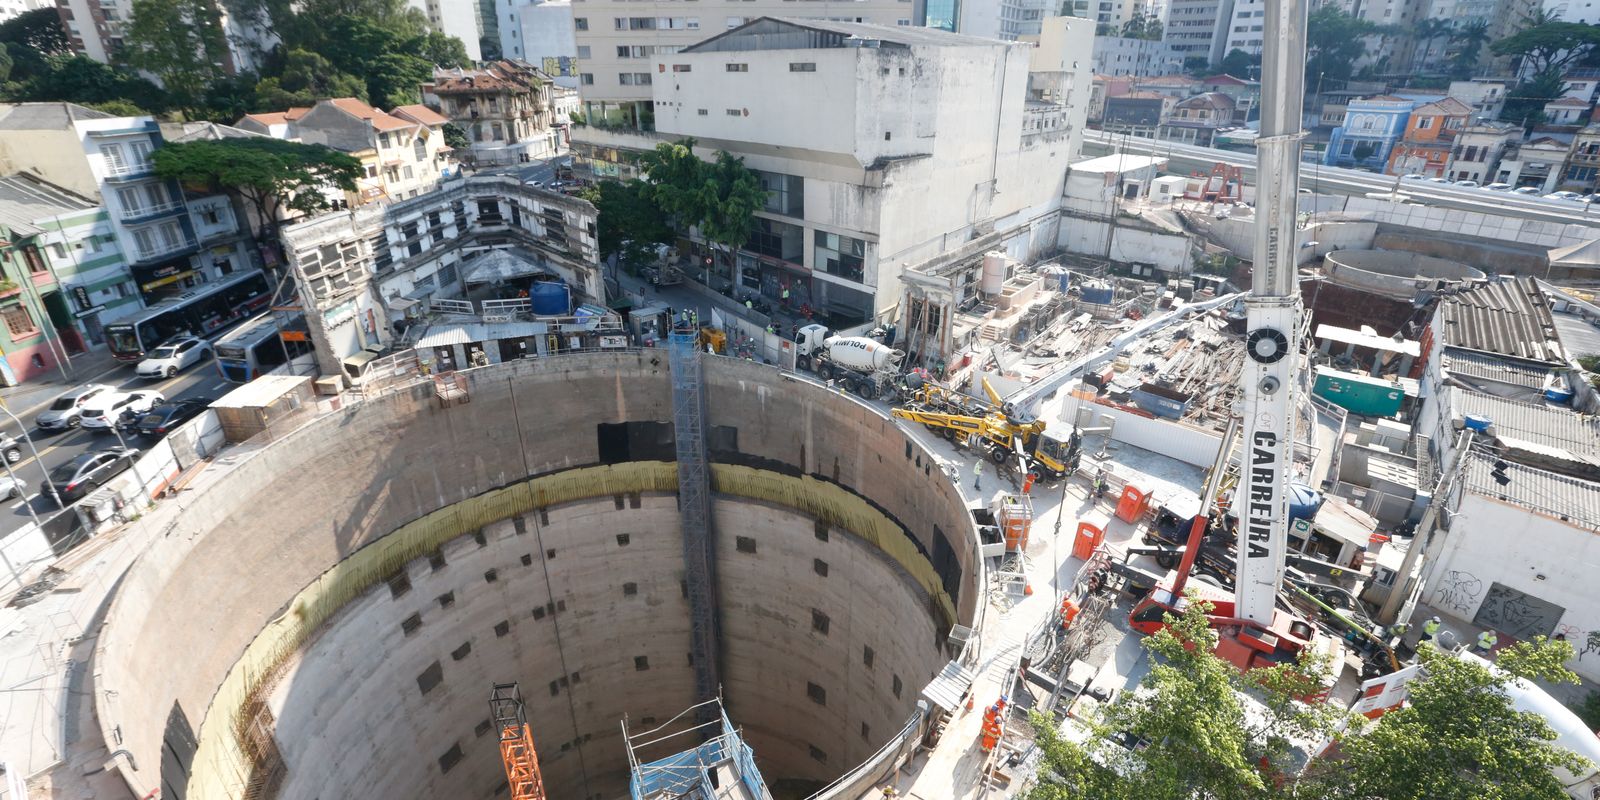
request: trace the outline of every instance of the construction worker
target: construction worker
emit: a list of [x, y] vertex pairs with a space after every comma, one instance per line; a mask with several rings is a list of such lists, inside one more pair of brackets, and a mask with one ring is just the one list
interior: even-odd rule
[[753, 301], [747, 297], [745, 304], [747, 311], [753, 311]]
[[781, 303], [784, 309], [787, 310], [789, 306], [790, 294], [790, 290], [786, 284], [781, 291]]
[[1491, 630], [1486, 630], [1479, 634], [1477, 641], [1477, 647], [1487, 653], [1492, 653], [1498, 642], [1498, 636]]
[[1439, 617], [1436, 615], [1423, 623], [1422, 632], [1419, 643], [1428, 641], [1434, 638], [1440, 629], [1442, 623]]
[[981, 491], [981, 478], [983, 471], [983, 461], [981, 457], [974, 463], [974, 491]]
[[1389, 633], [1392, 638], [1403, 638], [1409, 629], [1409, 624], [1402, 622], [1397, 622], [1389, 628]]

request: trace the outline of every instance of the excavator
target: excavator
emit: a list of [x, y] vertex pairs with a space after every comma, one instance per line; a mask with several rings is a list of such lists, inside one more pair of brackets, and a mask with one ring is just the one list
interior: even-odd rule
[[923, 425], [949, 441], [964, 436], [998, 466], [1016, 458], [1022, 472], [1031, 472], [1042, 478], [1057, 480], [1076, 470], [1082, 438], [1075, 432], [1066, 440], [1047, 432], [1044, 420], [1021, 420], [1005, 412], [1002, 398], [985, 377], [981, 384], [991, 403], [971, 400], [936, 384], [926, 383], [914, 390], [911, 401], [890, 411], [893, 416]]

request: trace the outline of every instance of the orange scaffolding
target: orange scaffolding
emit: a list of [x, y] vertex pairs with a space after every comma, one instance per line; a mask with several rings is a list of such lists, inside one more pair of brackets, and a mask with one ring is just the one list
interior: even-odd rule
[[499, 734], [500, 749], [512, 800], [545, 800], [546, 796], [533, 739], [527, 723], [518, 683], [495, 684], [490, 701], [492, 716]]

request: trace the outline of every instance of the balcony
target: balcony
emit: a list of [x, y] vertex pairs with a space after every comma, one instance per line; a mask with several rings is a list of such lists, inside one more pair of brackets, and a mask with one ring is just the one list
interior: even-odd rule
[[141, 247], [136, 245], [133, 249], [134, 263], [143, 263], [167, 257], [197, 249], [197, 243], [192, 239], [187, 238], [170, 246], [166, 243], [155, 243], [149, 248]]
[[148, 178], [154, 175], [153, 168], [148, 161], [133, 163], [129, 163], [117, 166], [108, 166], [105, 178], [106, 182], [119, 183]]
[[125, 223], [132, 224], [146, 222], [180, 213], [185, 209], [183, 201], [171, 201], [157, 206], [144, 206], [133, 208], [124, 208], [121, 213], [120, 220]]

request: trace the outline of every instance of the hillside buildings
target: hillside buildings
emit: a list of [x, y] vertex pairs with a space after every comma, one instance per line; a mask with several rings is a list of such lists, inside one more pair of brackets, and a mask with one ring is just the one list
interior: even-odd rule
[[363, 164], [363, 177], [358, 180], [358, 188], [345, 201], [352, 206], [384, 199], [403, 199], [431, 191], [455, 169], [450, 149], [444, 142], [443, 126], [450, 120], [423, 105], [408, 105], [386, 113], [352, 97], [319, 101], [315, 106], [276, 112], [245, 115], [237, 124], [237, 128], [277, 138], [327, 146], [358, 158]]
[[500, 18], [501, 52], [503, 58], [528, 62], [553, 79], [558, 86], [576, 89], [579, 79], [579, 54], [574, 32], [573, 9], [570, 0], [548, 0], [529, 2], [522, 0], [499, 0], [495, 7]]

